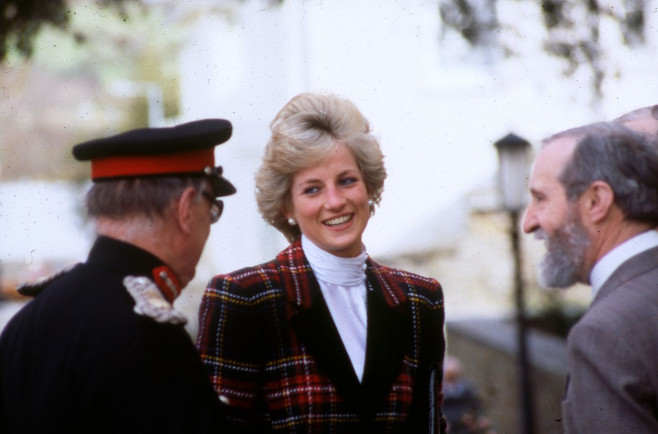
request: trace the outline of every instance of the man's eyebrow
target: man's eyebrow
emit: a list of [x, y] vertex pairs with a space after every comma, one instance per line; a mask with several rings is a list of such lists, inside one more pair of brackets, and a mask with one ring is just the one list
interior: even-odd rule
[[541, 191], [535, 188], [530, 188], [529, 190], [531, 195], [534, 196], [544, 196], [545, 194]]

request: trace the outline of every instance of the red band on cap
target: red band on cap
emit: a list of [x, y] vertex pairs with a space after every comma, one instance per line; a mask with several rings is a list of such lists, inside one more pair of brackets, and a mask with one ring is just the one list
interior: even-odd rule
[[214, 147], [204, 149], [172, 154], [148, 155], [139, 155], [108, 157], [91, 161], [91, 178], [96, 179], [120, 177], [166, 174], [202, 172], [205, 167], [214, 167]]

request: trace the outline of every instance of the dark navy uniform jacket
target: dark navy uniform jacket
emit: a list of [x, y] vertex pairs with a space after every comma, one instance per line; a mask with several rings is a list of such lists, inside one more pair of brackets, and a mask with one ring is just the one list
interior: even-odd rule
[[221, 432], [222, 415], [219, 402], [189, 336], [180, 324], [159, 323], [149, 317], [136, 314], [133, 310], [135, 302], [124, 286], [123, 279], [127, 275], [152, 277], [152, 270], [164, 265], [158, 258], [135, 246], [105, 237], [98, 237], [86, 261], [57, 278], [13, 317], [4, 330], [0, 339], [0, 433], [196, 433]]

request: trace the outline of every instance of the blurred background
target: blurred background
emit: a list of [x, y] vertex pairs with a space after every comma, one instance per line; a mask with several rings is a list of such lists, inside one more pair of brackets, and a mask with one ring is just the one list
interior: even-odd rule
[[[0, 5], [0, 241], [0, 328], [25, 301], [14, 290], [17, 282], [41, 277], [73, 262], [84, 261], [94, 235], [82, 212], [81, 200], [88, 185], [89, 167], [72, 159], [70, 149], [76, 142], [146, 126], [166, 126], [206, 117], [228, 118], [234, 125], [233, 139], [216, 149], [216, 158], [239, 193], [226, 199], [224, 216], [213, 228], [195, 278], [177, 302], [190, 316], [189, 333], [195, 337], [198, 301], [210, 276], [268, 260], [286, 245], [285, 238], [262, 221], [255, 206], [253, 177], [269, 135], [269, 121], [290, 98], [302, 91], [332, 92], [351, 99], [370, 121], [385, 153], [388, 176], [382, 202], [365, 233], [365, 244], [374, 260], [437, 278], [444, 285], [449, 353], [461, 362], [456, 372], [469, 378], [481, 399], [479, 411], [491, 421], [463, 432], [558, 432], [564, 371], [563, 340], [569, 326], [589, 303], [589, 287], [557, 292], [538, 289], [534, 267], [543, 247], [529, 236], [521, 236], [517, 262], [510, 234], [517, 223], [502, 206], [495, 142], [512, 132], [530, 143], [529, 161], [544, 137], [561, 130], [594, 121], [609, 120], [633, 109], [658, 103], [658, 0], [621, 0], [214, 0], [162, 1], [1, 0]], [[533, 386], [533, 429], [520, 423], [519, 387], [515, 322], [518, 266], [529, 323], [529, 351]]]

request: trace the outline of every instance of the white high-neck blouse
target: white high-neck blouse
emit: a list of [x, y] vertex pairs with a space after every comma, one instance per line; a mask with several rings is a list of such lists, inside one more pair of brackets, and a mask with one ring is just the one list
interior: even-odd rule
[[320, 248], [304, 235], [302, 235], [302, 248], [319, 283], [323, 296], [349, 356], [358, 379], [362, 381], [365, 359], [365, 353], [367, 329], [367, 322], [365, 272], [367, 255], [364, 247], [358, 256], [353, 258], [346, 258], [338, 257]]

